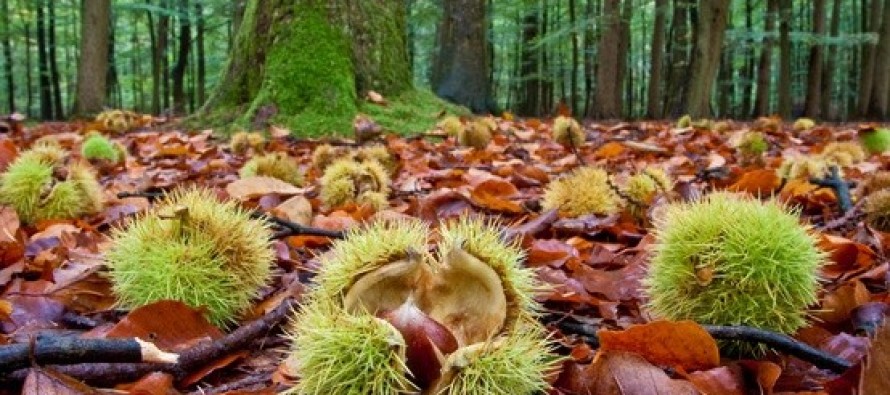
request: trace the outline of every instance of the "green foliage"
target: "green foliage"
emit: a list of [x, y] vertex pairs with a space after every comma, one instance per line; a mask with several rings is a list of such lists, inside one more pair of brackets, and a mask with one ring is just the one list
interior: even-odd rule
[[648, 307], [657, 316], [675, 320], [690, 319], [703, 324], [730, 325], [746, 325], [789, 334], [806, 325], [806, 308], [817, 301], [818, 271], [826, 255], [816, 247], [816, 241], [799, 222], [798, 217], [775, 202], [762, 202], [725, 193], [715, 193], [698, 202], [672, 205], [656, 225], [656, 244], [649, 271], [644, 283], [650, 299]]
[[133, 308], [164, 299], [179, 300], [195, 308], [205, 307], [210, 321], [218, 325], [233, 323], [237, 314], [245, 310], [269, 278], [273, 256], [270, 244], [271, 232], [265, 223], [251, 218], [248, 212], [239, 208], [235, 202], [219, 202], [211, 191], [199, 189], [176, 190], [148, 213], [133, 221], [124, 229], [115, 229], [112, 235], [113, 246], [105, 254], [114, 290], [120, 305], [127, 308]]
[[416, 89], [407, 91], [395, 97], [387, 98], [389, 105], [383, 106], [364, 101], [360, 106], [360, 111], [366, 114], [386, 130], [401, 134], [408, 134], [426, 131], [434, 128], [443, 112], [456, 115], [470, 115], [466, 108], [449, 103], [439, 98], [429, 90], [423, 89]]

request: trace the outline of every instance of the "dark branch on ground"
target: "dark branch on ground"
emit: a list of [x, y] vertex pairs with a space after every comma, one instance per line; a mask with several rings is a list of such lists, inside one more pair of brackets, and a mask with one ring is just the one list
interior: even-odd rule
[[830, 166], [830, 173], [828, 177], [822, 178], [810, 178], [810, 183], [817, 185], [821, 187], [831, 188], [837, 197], [839, 209], [843, 215], [853, 207], [850, 190], [851, 182], [845, 181], [841, 176], [837, 166]]
[[147, 346], [157, 351], [153, 345], [146, 346], [132, 338], [110, 339], [89, 339], [70, 336], [46, 337], [36, 339], [28, 343], [20, 343], [0, 346], [0, 372], [9, 372], [25, 368], [32, 364], [49, 365], [68, 365], [97, 362], [122, 363], [157, 362], [148, 351]]
[[277, 232], [274, 236], [275, 239], [291, 236], [298, 236], [302, 235], [309, 236], [318, 236], [339, 239], [345, 237], [343, 232], [305, 226], [282, 218], [258, 211], [251, 212], [251, 217], [258, 219], [266, 220], [284, 229], [282, 232]]
[[[828, 369], [835, 373], [840, 374], [851, 368], [853, 364], [844, 359], [812, 347], [789, 336], [757, 328], [742, 326], [729, 326], [701, 325], [714, 339], [742, 341], [767, 345], [777, 351], [796, 357], [821, 369]], [[556, 324], [564, 334], [572, 334], [580, 337], [593, 348], [599, 348], [599, 341], [597, 335], [597, 328], [593, 326], [569, 321], [562, 321]]]
[[[210, 363], [214, 360], [246, 347], [255, 339], [266, 334], [283, 322], [293, 309], [294, 303], [291, 299], [287, 299], [273, 311], [259, 319], [244, 325], [236, 330], [217, 340], [202, 342], [179, 354], [179, 362], [175, 364], [137, 363], [86, 363], [64, 366], [53, 366], [54, 370], [95, 386], [111, 386], [118, 383], [134, 381], [149, 373], [159, 371], [173, 374], [178, 382], [194, 371]], [[0, 383], [7, 382], [23, 382], [30, 369], [21, 369], [4, 376], [0, 375]]]

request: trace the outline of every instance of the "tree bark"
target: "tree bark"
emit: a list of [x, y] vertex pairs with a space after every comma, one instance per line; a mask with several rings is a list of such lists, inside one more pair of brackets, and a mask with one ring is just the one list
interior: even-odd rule
[[38, 53], [38, 61], [40, 96], [40, 108], [41, 118], [45, 120], [52, 119], [54, 114], [53, 105], [52, 89], [49, 66], [44, 5], [44, 1], [39, 1], [36, 5], [36, 22]]
[[[837, 63], [836, 60], [838, 53], [836, 44], [829, 46], [824, 69], [822, 75], [822, 91], [820, 95], [822, 101], [821, 106], [821, 114], [824, 119], [836, 119], [838, 114], [833, 108], [833, 89], [835, 68]], [[833, 0], [832, 11], [832, 17], [830, 25], [830, 36], [835, 39], [839, 36], [841, 5], [840, 0]]]
[[883, 6], [879, 39], [878, 45], [876, 49], [876, 61], [874, 70], [873, 85], [873, 90], [869, 104], [867, 115], [869, 119], [886, 120], [888, 113], [888, 94], [890, 94], [890, 0], [885, 0]]
[[541, 76], [542, 72], [540, 62], [541, 48], [533, 48], [534, 41], [539, 38], [538, 29], [540, 23], [539, 10], [531, 10], [526, 15], [523, 21], [522, 38], [522, 50], [520, 54], [521, 61], [520, 72], [521, 78], [520, 98], [517, 104], [517, 111], [518, 115], [530, 116], [539, 116], [541, 112], [540, 99], [540, 94]]
[[792, 62], [792, 51], [790, 39], [790, 25], [792, 16], [791, 9], [791, 2], [787, 1], [779, 0], [779, 22], [780, 37], [779, 41], [780, 53], [780, 69], [778, 85], [778, 114], [784, 118], [790, 118], [792, 110], [792, 99], [791, 95], [792, 77], [792, 72], [791, 68]]
[[3, 37], [2, 41], [6, 78], [6, 89], [8, 100], [8, 108], [10, 113], [16, 112], [15, 89], [13, 75], [13, 66], [12, 51], [9, 15], [9, 11], [8, 0], [2, 0], [2, 6], [0, 18], [0, 23], [2, 30], [0, 33]]
[[273, 119], [299, 132], [311, 134], [352, 131], [352, 117], [357, 113], [358, 99], [371, 90], [388, 97], [396, 96], [413, 88], [407, 54], [404, 0], [390, 0], [370, 2], [356, 2], [345, 0], [250, 0], [247, 4], [242, 22], [235, 38], [230, 58], [224, 69], [221, 80], [199, 113], [215, 123], [228, 123], [245, 120], [259, 127]]
[[679, 117], [685, 109], [685, 87], [688, 82], [688, 75], [691, 55], [690, 46], [690, 39], [689, 14], [693, 4], [692, 0], [673, 0], [673, 11], [670, 36], [668, 43], [670, 47], [667, 51], [669, 58], [667, 64], [671, 66], [665, 90], [664, 111], [668, 116]]
[[[877, 43], [866, 43], [862, 52], [862, 66], [861, 66], [859, 87], [858, 94], [857, 115], [862, 116], [866, 116], [868, 112], [868, 108], [873, 90], [873, 84], [875, 73], [875, 68], [877, 57]], [[870, 10], [868, 13], [868, 32], [879, 34], [881, 26], [882, 6], [884, 0], [872, 0]]]
[[[577, 102], [578, 92], [577, 80], [579, 63], [579, 41], [578, 32], [573, 29], [571, 36], [572, 55], [571, 62], [570, 91], [570, 106], [573, 110], [573, 113], [577, 113], [578, 100]], [[569, 0], [569, 21], [571, 26], [576, 26], [576, 0]]]
[[[772, 58], [773, 48], [775, 40], [767, 36], [761, 46], [761, 52], [758, 65], [756, 93], [754, 109], [752, 115], [753, 117], [762, 116], [767, 116], [770, 112], [770, 98], [771, 78]], [[765, 32], [772, 34], [774, 32], [776, 19], [779, 8], [779, 0], [768, 0], [764, 28]]]
[[53, 119], [60, 119], [64, 118], [64, 109], [62, 104], [61, 93], [60, 73], [59, 73], [57, 57], [56, 32], [55, 1], [51, 0], [47, 1], [48, 9], [48, 48], [50, 76], [52, 88], [53, 110]]
[[202, 2], [198, 0], [195, 4], [195, 13], [197, 18], [196, 37], [197, 64], [196, 79], [196, 98], [198, 103], [204, 103], [206, 99], [206, 95], [205, 91], [206, 87], [206, 61], [204, 37], [205, 31], [205, 22]]
[[657, 119], [663, 117], [662, 112], [661, 91], [663, 67], [665, 23], [665, 16], [667, 0], [655, 0], [655, 12], [651, 42], [650, 55], [650, 78], [647, 95], [647, 109], [646, 114], [648, 118]]
[[432, 68], [432, 86], [435, 93], [444, 99], [464, 106], [476, 113], [496, 113], [497, 109], [490, 92], [490, 65], [488, 55], [489, 42], [486, 32], [486, 2], [475, 0], [444, 0], [444, 13], [438, 32], [438, 51]]
[[621, 114], [621, 81], [619, 81], [620, 68], [619, 52], [621, 43], [620, 0], [604, 0], [602, 16], [603, 28], [598, 45], [597, 56], [598, 61], [596, 77], [596, 84], [594, 98], [593, 117], [601, 119], [619, 118]]
[[821, 104], [823, 61], [823, 46], [819, 43], [819, 39], [825, 32], [825, 0], [812, 0], [813, 14], [813, 33], [817, 39], [810, 50], [809, 61], [809, 70], [807, 76], [807, 91], [805, 105], [805, 115], [812, 118], [818, 118], [821, 114]]
[[718, 71], [722, 50], [723, 39], [727, 25], [730, 0], [700, 0], [693, 60], [688, 88], [686, 113], [695, 118], [710, 117], [710, 98], [714, 82]]
[[111, 0], [83, 0], [82, 5], [81, 44], [80, 55], [78, 61], [77, 88], [74, 109], [74, 115], [90, 115], [101, 111], [105, 101], [106, 87], [106, 72], [108, 64], [109, 33], [111, 4]]
[[188, 0], [179, 0], [178, 5], [179, 32], [178, 37], [178, 52], [177, 59], [172, 71], [172, 79], [173, 87], [172, 91], [173, 99], [173, 106], [172, 110], [174, 115], [183, 115], [186, 111], [185, 105], [186, 101], [184, 86], [184, 80], [187, 68], [190, 49], [191, 45], [190, 30], [191, 30]]

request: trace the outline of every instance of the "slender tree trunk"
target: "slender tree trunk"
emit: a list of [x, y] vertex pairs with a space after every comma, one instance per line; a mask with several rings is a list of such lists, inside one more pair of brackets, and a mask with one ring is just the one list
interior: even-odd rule
[[648, 118], [657, 119], [662, 117], [661, 89], [663, 66], [665, 23], [665, 16], [667, 0], [655, 0], [655, 11], [650, 51], [650, 78], [647, 95], [647, 109], [646, 113]]
[[45, 13], [43, 1], [39, 1], [36, 6], [36, 24], [37, 36], [39, 72], [40, 102], [40, 108], [41, 118], [45, 120], [52, 119], [54, 114], [51, 79], [48, 61], [48, 52], [46, 34]]
[[191, 45], [190, 30], [190, 21], [188, 0], [179, 0], [179, 13], [178, 17], [179, 21], [179, 38], [177, 59], [172, 71], [173, 93], [173, 114], [178, 115], [185, 114], [186, 110], [185, 106], [186, 102], [184, 87], [184, 80], [188, 64], [188, 59]]
[[603, 27], [598, 46], [597, 55], [598, 62], [596, 78], [596, 85], [594, 97], [593, 117], [601, 119], [619, 118], [621, 114], [621, 81], [618, 80], [620, 63], [619, 54], [621, 43], [620, 0], [604, 0], [602, 16]]
[[[820, 95], [822, 101], [821, 106], [821, 114], [823, 118], [830, 119], [837, 119], [837, 112], [832, 109], [833, 89], [835, 69], [837, 64], [836, 57], [838, 56], [837, 45], [832, 45], [828, 47], [828, 52], [825, 60], [825, 68], [822, 74], [823, 79], [822, 84], [822, 92]], [[831, 37], [836, 39], [839, 35], [841, 6], [841, 0], [833, 0], [832, 11], [832, 17], [830, 25], [830, 31]]]
[[533, 48], [533, 44], [538, 38], [538, 28], [540, 23], [539, 10], [535, 9], [528, 12], [523, 21], [521, 53], [520, 54], [521, 62], [520, 73], [522, 77], [521, 82], [521, 87], [520, 100], [517, 105], [517, 110], [520, 115], [531, 116], [537, 116], [541, 114], [540, 97], [541, 70], [540, 67], [541, 47]]
[[[579, 61], [579, 39], [577, 29], [573, 29], [571, 33], [572, 58], [570, 82], [570, 108], [572, 108], [574, 113], [578, 113], [578, 99], [577, 101], [578, 91], [577, 81]], [[569, 22], [571, 26], [576, 26], [576, 0], [569, 0]]]
[[[630, 55], [632, 51], [632, 46], [630, 28], [630, 23], [632, 16], [634, 0], [623, 0], [621, 15], [619, 21], [620, 37], [618, 57], [618, 73], [617, 77], [618, 87], [618, 92], [616, 105], [619, 110], [619, 117], [623, 117], [626, 112], [632, 110], [632, 104], [636, 102], [634, 95], [633, 84], [635, 80], [631, 70], [628, 66]], [[625, 103], [630, 105], [626, 108], [624, 107]], [[623, 86], [624, 92], [621, 91]]]
[[80, 56], [78, 60], [77, 87], [74, 109], [74, 114], [79, 116], [100, 112], [105, 102], [106, 88], [106, 71], [108, 67], [109, 33], [111, 4], [111, 0], [91, 0], [82, 2], [82, 15]]
[[[860, 76], [857, 115], [862, 116], [866, 116], [873, 91], [873, 84], [875, 73], [876, 58], [877, 54], [877, 43], [866, 43], [862, 52], [862, 66], [860, 70]], [[870, 10], [867, 14], [870, 18], [867, 27], [868, 31], [876, 34], [880, 33], [883, 0], [872, 0]]]
[[27, 21], [24, 25], [25, 37], [25, 65], [26, 87], [26, 110], [25, 108], [26, 115], [31, 115], [31, 111], [33, 107], [33, 92], [32, 63], [33, 65], [31, 50], [31, 45], [30, 45], [32, 37], [31, 32], [31, 25]]
[[47, 2], [48, 6], [48, 47], [49, 63], [53, 100], [53, 119], [60, 119], [64, 118], [64, 109], [62, 104], [60, 76], [57, 59], [56, 30], [55, 5], [55, 1], [51, 0]]
[[[167, 55], [172, 31], [169, 27], [170, 21], [170, 15], [163, 14], [158, 16], [158, 27], [157, 31], [158, 45], [158, 51], [157, 55], [160, 63], [161, 83], [161, 112], [168, 113], [170, 109], [170, 70], [168, 57]], [[161, 6], [170, 9], [173, 0], [161, 0]]]
[[807, 90], [805, 106], [805, 115], [812, 118], [817, 118], [821, 116], [821, 104], [823, 61], [823, 46], [818, 43], [818, 38], [825, 34], [825, 0], [812, 0], [813, 12], [813, 33], [817, 39], [810, 50], [809, 61], [809, 69], [807, 77]]
[[[770, 111], [771, 72], [772, 64], [772, 58], [773, 48], [775, 40], [767, 36], [761, 46], [761, 52], [758, 66], [755, 105], [752, 115], [755, 117], [768, 115]], [[779, 0], [768, 0], [768, 8], [766, 13], [764, 29], [768, 33], [773, 33], [775, 28], [775, 23], [779, 7]]]
[[491, 94], [490, 67], [488, 52], [489, 42], [486, 32], [486, 2], [474, 0], [445, 0], [443, 17], [438, 34], [439, 49], [432, 71], [432, 87], [438, 96], [457, 104], [463, 105], [477, 113], [498, 113]]
[[700, 0], [699, 5], [695, 46], [687, 95], [688, 100], [686, 113], [695, 118], [710, 116], [710, 99], [713, 86], [718, 71], [722, 50], [723, 39], [728, 20], [730, 0]]
[[673, 0], [673, 13], [669, 43], [671, 47], [667, 52], [669, 56], [668, 63], [671, 67], [666, 90], [665, 89], [664, 111], [669, 115], [675, 117], [680, 116], [685, 109], [685, 100], [684, 95], [685, 87], [688, 83], [690, 62], [691, 58], [689, 18], [690, 9], [693, 5], [692, 0]]
[[[757, 72], [755, 66], [756, 58], [755, 43], [749, 39], [747, 48], [744, 52], [745, 62], [741, 92], [741, 102], [738, 108], [730, 115], [734, 117], [745, 117], [749, 115], [752, 108], [752, 102]], [[745, 5], [745, 26], [748, 31], [754, 31], [754, 23], [753, 19], [754, 9], [754, 3], [746, 0]]]
[[108, 29], [109, 34], [108, 43], [108, 47], [106, 51], [107, 61], [106, 75], [107, 85], [107, 97], [114, 103], [114, 107], [118, 108], [122, 107], [123, 94], [118, 75], [116, 63], [115, 42], [116, 44], [116, 30], [113, 22]]
[[[595, 64], [596, 62], [594, 54], [595, 46], [595, 40], [594, 29], [589, 28], [585, 29], [584, 50], [584, 85], [585, 93], [583, 111], [579, 114], [590, 114], [592, 107], [594, 84], [593, 77], [595, 73]], [[585, 16], [587, 20], [592, 20], [595, 16], [595, 0], [587, 0], [585, 8]]]
[[197, 17], [196, 48], [197, 53], [196, 90], [196, 96], [198, 103], [204, 103], [206, 100], [206, 95], [205, 91], [206, 85], [206, 60], [204, 39], [205, 29], [205, 22], [202, 2], [198, 0], [195, 4], [195, 13]]
[[2, 6], [0, 18], [0, 34], [2, 34], [3, 53], [6, 78], [6, 91], [8, 99], [8, 108], [10, 113], [16, 112], [15, 91], [13, 71], [13, 64], [9, 14], [8, 0], [3, 0], [0, 6]]
[[867, 115], [870, 119], [886, 120], [888, 115], [888, 95], [890, 95], [890, 0], [885, 0], [883, 5], [881, 26], [879, 40], [876, 50], [876, 60], [874, 72], [873, 89]]
[[[161, 75], [160, 58], [163, 52], [159, 50], [159, 45], [158, 34], [156, 31], [153, 15], [149, 10], [146, 14], [150, 40], [152, 77], [152, 99], [151, 110], [153, 114], [159, 114], [161, 105]], [[146, 4], [150, 4], [150, 0], [146, 0]]]
[[778, 111], [779, 115], [785, 118], [790, 118], [792, 111], [792, 98], [791, 94], [792, 82], [792, 51], [790, 37], [790, 25], [792, 16], [791, 9], [792, 7], [791, 2], [780, 0], [779, 14], [780, 36], [779, 44], [780, 48], [780, 69], [778, 85]]

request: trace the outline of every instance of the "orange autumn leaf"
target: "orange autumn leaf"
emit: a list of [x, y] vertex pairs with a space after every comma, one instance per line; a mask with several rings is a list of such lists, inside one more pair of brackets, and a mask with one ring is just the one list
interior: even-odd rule
[[715, 340], [699, 325], [692, 321], [656, 321], [642, 325], [636, 325], [622, 331], [599, 330], [598, 335], [602, 351], [627, 351], [637, 353], [653, 364], [681, 368], [687, 371], [711, 369], [719, 365], [719, 351]]
[[788, 181], [782, 189], [780, 193], [781, 200], [788, 200], [807, 195], [820, 188], [819, 186], [812, 184], [805, 180], [794, 179]]
[[605, 144], [600, 147], [595, 151], [594, 155], [599, 158], [608, 159], [616, 157], [620, 155], [626, 151], [626, 147], [623, 143], [613, 141]]
[[842, 285], [834, 291], [828, 293], [822, 300], [821, 308], [812, 314], [823, 321], [830, 323], [840, 323], [849, 319], [851, 311], [857, 307], [870, 301], [870, 294], [863, 283], [858, 280], [853, 280]]
[[757, 196], [769, 194], [781, 185], [781, 179], [775, 173], [775, 171], [764, 169], [760, 169], [744, 173], [737, 181], [727, 189], [738, 192], [745, 192]]

